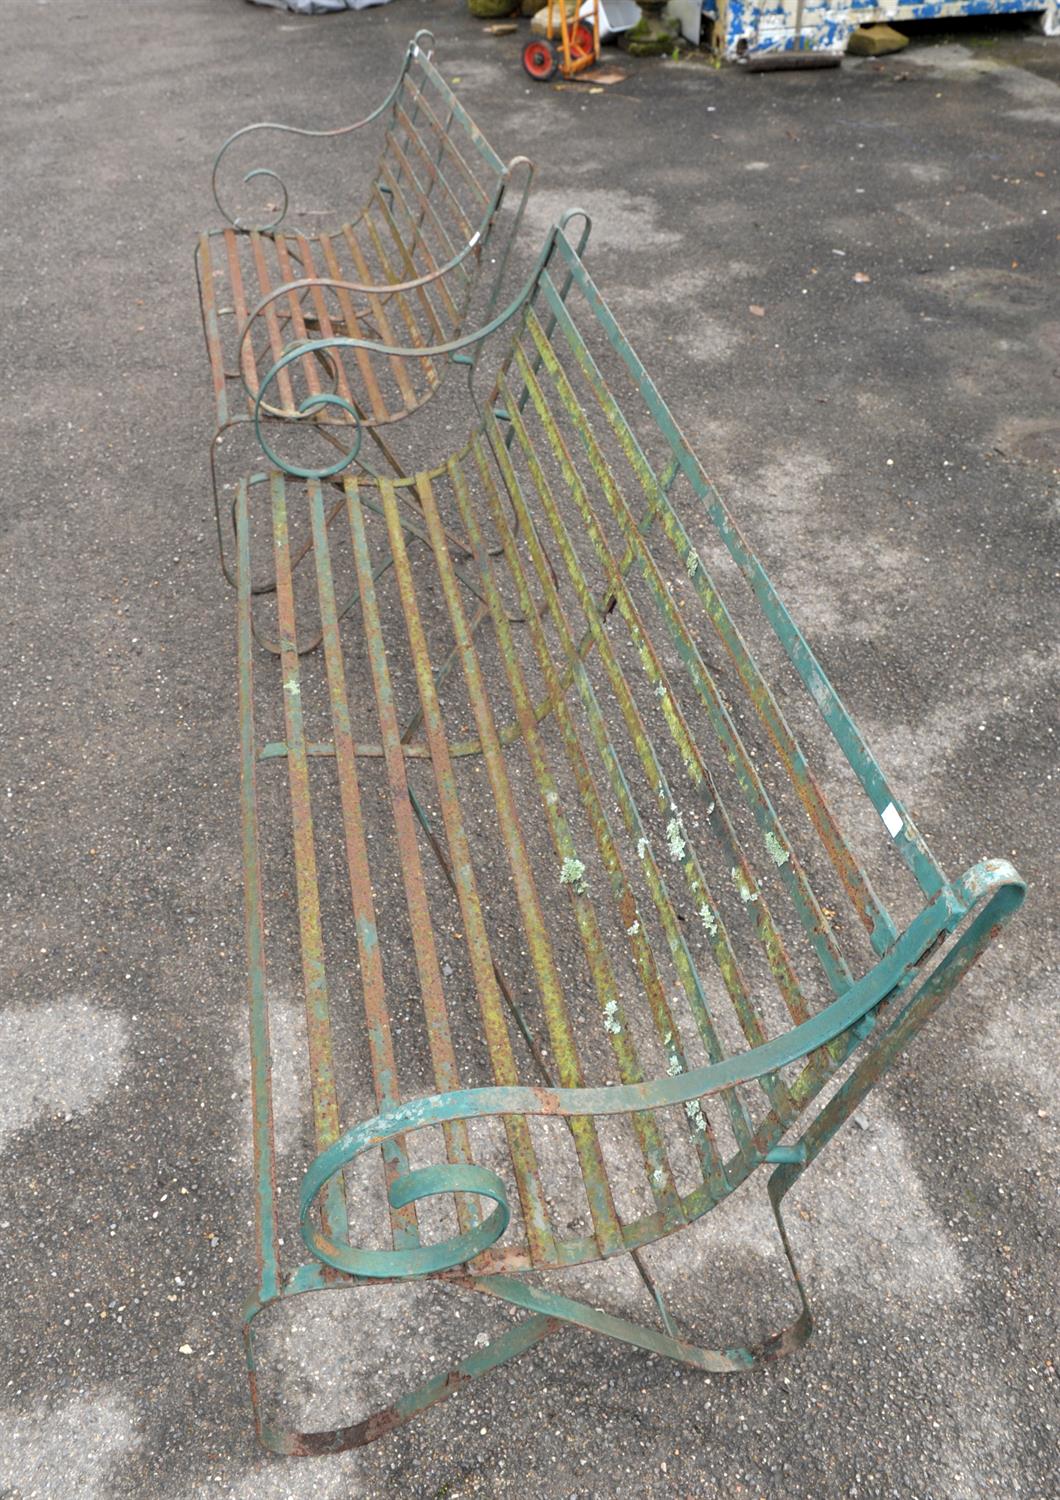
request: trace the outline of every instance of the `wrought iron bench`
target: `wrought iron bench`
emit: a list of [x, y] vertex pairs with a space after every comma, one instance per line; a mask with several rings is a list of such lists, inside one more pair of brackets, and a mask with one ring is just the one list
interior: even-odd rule
[[[202, 319], [215, 399], [215, 431], [210, 453], [216, 503], [218, 496], [217, 450], [228, 432], [253, 416], [260, 373], [301, 342], [341, 334], [369, 342], [350, 350], [337, 347], [288, 362], [260, 415], [265, 421], [310, 424], [313, 436], [342, 448], [341, 429], [354, 418], [386, 449], [380, 430], [422, 406], [437, 389], [443, 366], [429, 348], [457, 337], [462, 330], [508, 190], [514, 181], [519, 189], [492, 275], [497, 287], [522, 216], [533, 168], [524, 156], [503, 163], [434, 65], [432, 33], [420, 30], [409, 44], [397, 78], [384, 100], [364, 118], [343, 128], [316, 130], [265, 122], [246, 126], [227, 139], [214, 162], [211, 188], [227, 225], [200, 235], [195, 256]], [[289, 191], [276, 167], [253, 166], [242, 179], [277, 195], [263, 223], [248, 222], [227, 207], [222, 182], [242, 148], [275, 137], [321, 141], [345, 138], [377, 122], [384, 132], [381, 153], [360, 212], [330, 231], [286, 226]], [[371, 344], [406, 344], [424, 350], [414, 361], [380, 356]]]
[[[1024, 884], [1005, 860], [986, 860], [947, 880], [590, 278], [581, 259], [588, 220], [572, 212], [550, 234], [524, 293], [480, 331], [431, 354], [463, 362], [488, 337], [494, 375], [478, 360], [470, 434], [442, 460], [400, 478], [372, 475], [355, 455], [345, 475], [250, 475], [238, 490], [238, 649], [259, 1281], [244, 1326], [260, 1438], [277, 1453], [317, 1454], [367, 1442], [571, 1324], [710, 1372], [743, 1371], [803, 1344], [813, 1322], [779, 1210], [787, 1192], [1021, 904]], [[375, 1414], [326, 1432], [295, 1432], [259, 1410], [254, 1334], [261, 1311], [303, 1292], [429, 1277], [520, 1310], [521, 1320]], [[761, 1166], [796, 1286], [799, 1314], [784, 1332], [723, 1351], [703, 1348], [681, 1333], [640, 1251], [704, 1216]], [[278, 1160], [272, 1124], [270, 1016], [301, 975], [311, 1136]], [[539, 1274], [631, 1255], [655, 1303], [644, 1325], [568, 1295]], [[276, 569], [276, 599], [253, 600], [250, 577], [265, 555]], [[301, 527], [314, 561], [294, 574], [291, 559]], [[302, 1263], [282, 1267], [281, 1256], [301, 1232]], [[262, 393], [282, 377], [287, 353], [263, 377]], [[322, 352], [365, 347], [330, 338]], [[275, 631], [277, 656], [254, 646]]]

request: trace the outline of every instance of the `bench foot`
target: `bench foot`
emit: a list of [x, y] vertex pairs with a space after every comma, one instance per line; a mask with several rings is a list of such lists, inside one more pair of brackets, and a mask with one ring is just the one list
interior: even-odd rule
[[[560, 1319], [538, 1315], [530, 1316], [446, 1370], [371, 1415], [341, 1427], [307, 1432], [281, 1426], [267, 1419], [262, 1412], [258, 1388], [254, 1322], [260, 1313], [286, 1299], [283, 1294], [267, 1300], [254, 1299], [244, 1311], [243, 1330], [249, 1384], [256, 1431], [261, 1444], [269, 1451], [280, 1456], [305, 1457], [333, 1454], [364, 1445], [384, 1436], [469, 1384], [474, 1378], [527, 1352], [530, 1348], [563, 1326]], [[307, 1295], [306, 1290], [293, 1295]]]
[[534, 1314], [578, 1326], [712, 1374], [743, 1373], [790, 1354], [806, 1343], [813, 1331], [813, 1316], [780, 1209], [781, 1200], [796, 1180], [798, 1172], [785, 1178], [780, 1168], [771, 1175], [768, 1186], [769, 1197], [800, 1304], [799, 1315], [781, 1331], [755, 1343], [719, 1350], [704, 1348], [678, 1336], [670, 1320], [667, 1332], [604, 1312], [585, 1303], [524, 1282], [520, 1278], [495, 1275], [472, 1279], [468, 1284], [481, 1293], [499, 1298]]

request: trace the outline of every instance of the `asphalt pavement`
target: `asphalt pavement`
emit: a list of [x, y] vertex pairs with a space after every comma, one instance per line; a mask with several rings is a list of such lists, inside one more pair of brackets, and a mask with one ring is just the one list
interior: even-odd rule
[[[0, 1500], [520, 1496], [802, 1500], [1050, 1500], [1060, 1492], [1057, 1356], [1057, 759], [1060, 416], [1060, 49], [1021, 21], [924, 32], [904, 54], [822, 70], [754, 75], [693, 62], [618, 60], [629, 76], [608, 87], [540, 87], [521, 74], [518, 36], [491, 37], [452, 0], [402, 0], [378, 9], [306, 20], [232, 0], [7, 0], [0, 18], [0, 384], [3, 615], [0, 953]], [[527, 230], [535, 237], [571, 202], [594, 214], [588, 263], [948, 871], [990, 854], [1012, 859], [1032, 886], [1020, 918], [797, 1191], [793, 1222], [820, 1324], [800, 1354], [747, 1378], [705, 1377], [581, 1332], [556, 1338], [365, 1451], [306, 1462], [268, 1458], [252, 1435], [238, 1314], [253, 1285], [232, 604], [217, 567], [206, 469], [211, 402], [191, 265], [195, 232], [216, 223], [208, 166], [229, 131], [252, 118], [340, 124], [377, 98], [417, 25], [435, 29], [440, 65], [495, 146], [540, 164]], [[302, 1381], [356, 1406], [358, 1370], [396, 1365], [418, 1378], [461, 1344], [459, 1323], [427, 1293], [295, 1321], [288, 1348]], [[734, 1203], [657, 1256], [680, 1309], [704, 1330], [781, 1265], [757, 1206]], [[314, 163], [310, 207], [353, 189], [354, 169], [335, 153]], [[618, 1307], [636, 1288], [612, 1279], [605, 1293]]]

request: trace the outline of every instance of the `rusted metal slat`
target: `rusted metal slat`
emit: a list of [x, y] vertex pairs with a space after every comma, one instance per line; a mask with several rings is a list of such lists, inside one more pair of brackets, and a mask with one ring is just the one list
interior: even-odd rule
[[[224, 230], [224, 236], [235, 319], [235, 328], [237, 333], [242, 331], [248, 316], [248, 309], [244, 283], [243, 270], [239, 252], [239, 238], [234, 230]], [[232, 378], [245, 377], [251, 390], [256, 390], [258, 378], [257, 361], [252, 336], [248, 336], [244, 344], [236, 349], [236, 369], [225, 374]]]
[[[262, 236], [254, 230], [249, 235], [253, 257], [262, 296], [267, 297], [271, 291], [272, 287], [262, 243]], [[265, 308], [263, 313], [274, 363], [280, 359], [284, 351], [283, 339], [275, 306], [271, 301]], [[297, 408], [290, 377], [286, 369], [282, 369], [277, 377], [281, 398], [290, 412]]]
[[[691, 573], [691, 582], [709, 619], [715, 628], [775, 746], [782, 763], [840, 879], [878, 952], [886, 951], [898, 933], [891, 918], [848, 845], [816, 781], [797, 740], [765, 679], [761, 675], [707, 569], [699, 559]], [[616, 401], [606, 387], [596, 363], [582, 341], [548, 274], [542, 277], [542, 290], [604, 415], [618, 439], [650, 503], [656, 505], [662, 527], [687, 572], [695, 553], [677, 511], [654, 475]]]
[[[742, 1029], [751, 1047], [760, 1045], [767, 1037], [763, 1019], [744, 979], [717, 904], [710, 891], [693, 844], [683, 837], [674, 799], [659, 765], [639, 712], [632, 720], [637, 726], [634, 743], [655, 790], [662, 816], [668, 819], [668, 834], [698, 911], [706, 909], [714, 923], [713, 931], [703, 917], [718, 965]], [[508, 407], [516, 437], [528, 463], [541, 502], [563, 556], [564, 562], [588, 622], [592, 623], [596, 608], [572, 543], [557, 510], [546, 479], [524, 423], [505, 382], [499, 387]], [[630, 689], [602, 630], [597, 637], [597, 646], [616, 694], [628, 707], [634, 706]], [[772, 1079], [761, 1080], [772, 1098], [777, 1085]], [[617, 594], [620, 582], [614, 574], [610, 581]]]
[[[794, 1021], [805, 1020], [809, 1011], [771, 914], [766, 893], [756, 880], [714, 781], [706, 767], [626, 583], [619, 577], [615, 561], [562, 435], [549, 414], [543, 417], [554, 452], [563, 466], [595, 552], [608, 575], [609, 583], [646, 673], [655, 690], [667, 726], [698, 792], [710, 798], [704, 815], [726, 843], [732, 863], [732, 881], [753, 924], [771, 970]], [[594, 472], [621, 527], [626, 545], [636, 547], [651, 595], [672, 627], [675, 621], [681, 626], [674, 643], [687, 664], [691, 641], [640, 532], [583, 417], [568, 382], [551, 352], [541, 358], [559, 391], [563, 403], [587, 449]], [[731, 730], [735, 752], [727, 755], [740, 780], [741, 772], [767, 802], [760, 823], [771, 809], [751, 758], [746, 753], [707, 672], [713, 692], [711, 721], [727, 753], [730, 745], [718, 728]], [[767, 822], [767, 848], [773, 848], [782, 878], [790, 861], [796, 895], [816, 902], [775, 816]], [[841, 993], [852, 980], [836, 944], [822, 941], [826, 957], [840, 977], [835, 986]], [[539, 414], [546, 410], [536, 378], [530, 370], [532, 399]], [[517, 351], [517, 359], [530, 371], [524, 355]], [[695, 662], [689, 671], [695, 684]]]
[[[541, 358], [575, 427], [587, 448], [591, 463], [627, 545], [637, 548], [643, 577], [709, 717], [747, 803], [764, 833], [767, 849], [800, 914], [823, 969], [838, 994], [852, 983], [851, 974], [751, 758], [706, 666], [586, 422], [572, 390], [550, 346]], [[758, 884], [714, 783], [667, 683], [647, 630], [624, 581], [618, 578], [615, 562], [561, 434], [553, 424], [552, 439], [554, 451], [571, 476], [573, 497], [585, 521], [598, 558], [611, 575], [618, 605], [654, 687], [663, 687], [660, 703], [669, 730], [701, 792], [705, 786], [714, 805], [707, 813], [730, 849], [733, 862], [733, 883], [753, 924], [792, 1019], [802, 1021], [808, 1014], [805, 1000], [772, 917], [764, 889]], [[532, 399], [545, 424], [553, 420], [526, 357], [517, 351], [522, 373], [530, 378]], [[545, 342], [535, 317], [530, 331], [539, 349]]]
[[[392, 516], [403, 542], [395, 549], [391, 540], [397, 584], [410, 642], [432, 765], [475, 985], [495, 1082], [503, 1084], [518, 1083], [518, 1073], [504, 1016], [452, 767], [444, 726], [402, 532], [402, 524], [391, 489], [389, 504], [384, 490], [384, 506], [389, 528]], [[534, 1260], [554, 1262], [556, 1250], [535, 1153], [526, 1121], [514, 1116], [504, 1122], [523, 1209], [528, 1241]], [[365, 606], [366, 634], [371, 622], [378, 623], [358, 484], [348, 479], [346, 489], [351, 532]], [[389, 753], [399, 759], [401, 752], [395, 717]]]
[[[411, 804], [381, 620], [362, 515], [355, 489], [347, 489], [347, 505], [368, 655], [386, 765], [391, 808], [432, 1066], [437, 1089], [447, 1091], [460, 1087], [427, 893], [419, 852], [414, 812]], [[466, 1127], [461, 1121], [443, 1127], [449, 1161], [469, 1164], [473, 1159]], [[462, 1194], [456, 1196], [458, 1218], [462, 1233], [478, 1221], [475, 1201]]]
[[[361, 986], [375, 1098], [379, 1110], [398, 1102], [401, 1097], [386, 999], [386, 990], [349, 709], [322, 492], [318, 480], [307, 484], [322, 628], [322, 637], [331, 708], [335, 757], [343, 819], [346, 853], [357, 940]], [[409, 1169], [405, 1137], [399, 1136], [381, 1146], [387, 1186]], [[415, 1204], [390, 1209], [395, 1246], [418, 1243]]]
[[[321, 336], [326, 339], [331, 337], [334, 333], [324, 288], [318, 285], [312, 285], [307, 289]], [[329, 354], [329, 360], [335, 371], [335, 381], [338, 392], [363, 416], [363, 408], [357, 400], [349, 383], [345, 367], [338, 350]], [[305, 276], [316, 279], [319, 274], [313, 257], [311, 244], [304, 235], [298, 234], [296, 238], [301, 255]], [[304, 317], [302, 324], [303, 331], [309, 332]]]
[[[305, 342], [308, 338], [302, 306], [303, 292], [292, 291], [287, 294], [288, 316], [295, 342]], [[287, 237], [277, 236], [275, 242], [279, 272], [283, 284], [301, 278], [302, 270], [294, 266], [289, 251]], [[309, 355], [299, 362], [308, 391], [311, 396], [319, 395], [322, 389], [315, 356]]]
[[[450, 159], [467, 182], [473, 192], [481, 198], [483, 206], [489, 201], [490, 193], [471, 169], [455, 142], [451, 127], [452, 118], [458, 119], [472, 137], [476, 148], [482, 138], [454, 96], [450, 94], [447, 102], [450, 112], [450, 119], [444, 126], [439, 120], [424, 91], [419, 88], [411, 78], [405, 78], [408, 90], [416, 104], [422, 109], [427, 121], [428, 127], [440, 142]], [[490, 164], [497, 173], [503, 171], [503, 163], [496, 157]]]
[[[595, 732], [603, 717], [592, 716], [590, 724], [628, 830], [643, 853], [642, 865], [673, 961], [710, 1060], [721, 1061], [725, 1056], [700, 973], [689, 948], [624, 772], [609, 735]], [[555, 625], [586, 709], [597, 700], [577, 651], [549, 565], [532, 526], [530, 514], [503, 437], [495, 421], [487, 427], [495, 457], [520, 522]], [[601, 660], [634, 744], [651, 791], [664, 817], [672, 805], [669, 786], [624, 678], [614, 659], [586, 585], [578, 572], [585, 596], [580, 600], [601, 655]], [[715, 958], [739, 1018], [750, 1004], [746, 987], [723, 921], [718, 914], [711, 938]], [[742, 1099], [735, 1090], [727, 1092], [726, 1101], [735, 1137], [742, 1150], [748, 1150], [753, 1129]], [[687, 848], [682, 865], [694, 896], [698, 891], [703, 908], [710, 893], [693, 848]], [[539, 498], [542, 494], [538, 471], [531, 470]], [[488, 483], [488, 468], [483, 454], [479, 464]], [[754, 1036], [753, 1022], [741, 1028]]]
[[[546, 683], [554, 695], [555, 712], [569, 763], [611, 886], [635, 967], [661, 1032], [668, 1021], [672, 1040], [674, 1025], [650, 951], [637, 919], [636, 903], [596, 787], [581, 749], [578, 736], [555, 679], [554, 667], [507, 524], [492, 516], [504, 543], [505, 559], [518, 591]], [[522, 670], [516, 645], [474, 510], [465, 477], [455, 460], [450, 461], [450, 482], [476, 556], [505, 669], [558, 862], [577, 861], [577, 849], [562, 808], [537, 727], [532, 698]], [[568, 883], [568, 890], [608, 1036], [623, 1082], [639, 1082], [645, 1077], [596, 915], [594, 897], [579, 890], [577, 880]], [[632, 1119], [652, 1193], [663, 1215], [684, 1220], [662, 1135], [654, 1116], [638, 1113]], [[437, 514], [429, 483], [421, 489], [430, 525], [431, 513]], [[671, 1049], [668, 1062], [680, 1054]]]
[[[396, 305], [408, 332], [409, 345], [417, 349], [427, 347], [427, 342], [411, 311], [405, 293], [395, 291], [389, 299]], [[377, 226], [370, 214], [366, 213], [364, 224], [388, 282], [395, 283], [401, 280], [388, 256]], [[437, 385], [439, 377], [433, 361], [429, 356], [423, 355], [419, 361], [420, 366], [427, 384], [432, 387]], [[385, 224], [387, 219], [388, 209], [384, 197], [379, 193], [378, 184], [374, 190], [374, 200], [378, 205]]]
[[[461, 649], [461, 664], [485, 762], [524, 929], [560, 1078], [566, 1086], [579, 1087], [583, 1076], [573, 1033], [564, 1003], [561, 983], [525, 840], [518, 817], [488, 697], [458, 591], [455, 585], [444, 589], [454, 636]], [[622, 1240], [596, 1130], [592, 1120], [574, 1117], [571, 1125], [597, 1241], [604, 1255], [621, 1249]], [[385, 479], [380, 485], [396, 567], [408, 561], [393, 488]], [[439, 569], [443, 569], [442, 556], [436, 553]]]
[[[367, 285], [375, 285], [379, 278], [370, 271], [363, 249], [352, 226], [344, 225], [343, 233], [360, 280]], [[408, 411], [415, 409], [418, 399], [410, 382], [404, 360], [399, 356], [389, 356], [388, 360], [389, 368]], [[383, 342], [392, 346], [398, 346], [400, 342], [394, 332], [386, 311], [385, 299], [377, 293], [368, 294], [368, 302], [376, 321]], [[393, 418], [400, 413], [391, 413]]]
[[[408, 174], [421, 204], [421, 222], [417, 223], [398, 179], [384, 162], [380, 175], [385, 178], [394, 198], [406, 215], [413, 233], [407, 238], [402, 234], [392, 211], [388, 214], [388, 224], [407, 267], [406, 278], [411, 280], [426, 273], [436, 275], [439, 263], [423, 231], [422, 218], [426, 215], [438, 222], [432, 206], [412, 174]], [[458, 262], [451, 272], [419, 290], [424, 294], [429, 290], [439, 296], [446, 305], [454, 329], [461, 319], [448, 288], [448, 281], [454, 271], [459, 272], [467, 285], [472, 281], [472, 275], [468, 260]], [[467, 239], [455, 245], [439, 223], [439, 231], [447, 252], [441, 256], [443, 264], [456, 258], [468, 243]], [[435, 316], [437, 327], [437, 342], [445, 342], [446, 336]], [[424, 266], [418, 266], [415, 259], [417, 248], [422, 254]], [[473, 256], [470, 265], [477, 264], [477, 258]]]
[[[367, 391], [374, 419], [378, 421], [387, 421], [388, 413], [373, 366], [372, 359], [366, 350], [359, 348], [353, 351], [359, 373]], [[349, 290], [340, 287], [336, 293], [349, 336], [355, 339], [363, 339], [368, 337], [357, 316]], [[345, 279], [330, 235], [321, 235], [319, 241], [329, 276], [336, 281]], [[337, 360], [341, 359], [343, 350], [334, 350], [333, 357]]]
[[893, 845], [928, 898], [936, 896], [947, 884], [945, 876], [846, 709], [743, 534], [709, 480], [640, 361], [625, 338], [573, 248], [562, 233], [555, 238], [554, 247], [583, 294], [607, 338], [624, 361], [634, 383], [736, 565], [745, 576], [765, 616], [881, 819], [886, 818]]
[[280, 1270], [272, 1106], [270, 1036], [267, 997], [260, 839], [257, 813], [253, 654], [251, 619], [251, 576], [247, 482], [239, 483], [236, 504], [237, 574], [237, 639], [241, 757], [240, 795], [244, 876], [244, 918], [248, 963], [253, 1151], [255, 1180], [256, 1243], [260, 1294], [264, 1300], [279, 1293]]
[[[688, 1060], [679, 1027], [661, 981], [612, 832], [590, 772], [584, 750], [565, 700], [568, 685], [575, 683], [619, 810], [630, 833], [637, 838], [643, 831], [627, 779], [610, 738], [600, 706], [572, 638], [539, 543], [528, 532], [528, 546], [539, 581], [545, 576], [546, 604], [568, 663], [575, 663], [561, 679], [547, 641], [538, 611], [532, 607], [530, 583], [519, 555], [516, 535], [509, 523], [486, 451], [480, 442], [475, 444], [475, 456], [490, 518], [502, 542], [506, 562], [522, 603], [534, 649], [546, 684], [551, 710], [556, 714], [567, 753], [584, 798], [592, 798], [604, 833], [600, 852], [608, 871], [620, 918], [630, 940], [634, 963], [645, 989], [658, 1037], [669, 1068], [687, 1072]], [[706, 1176], [720, 1194], [723, 1184], [722, 1167], [712, 1126], [705, 1115], [701, 1131], [697, 1121], [687, 1115], [690, 1133]], [[671, 932], [676, 940], [678, 924], [671, 906]], [[749, 1120], [736, 1114], [749, 1140]], [[714, 1061], [724, 1055], [715, 1036]]]
[[[408, 177], [423, 208], [427, 212], [440, 236], [448, 242], [450, 257], [459, 244], [466, 243], [475, 227], [472, 219], [441, 169], [438, 159], [432, 160], [419, 133], [408, 116], [399, 106], [396, 119], [404, 126], [409, 143], [423, 162], [429, 183], [426, 188], [417, 178], [405, 149], [398, 143], [395, 131], [391, 131], [389, 144], [397, 157], [400, 166]], [[434, 208], [431, 189], [436, 182], [440, 184], [455, 213], [457, 240], [453, 241], [444, 222]], [[444, 147], [439, 143], [439, 158], [444, 152]]]
[[446, 105], [448, 111], [447, 130], [451, 132], [452, 121], [456, 121], [462, 132], [491, 173], [498, 174], [504, 170], [504, 164], [439, 72], [432, 60], [423, 60], [422, 72], [425, 88], [419, 88], [411, 74], [406, 74], [406, 84], [422, 96], [429, 87]]
[[219, 429], [228, 422], [228, 401], [225, 381], [224, 360], [222, 350], [209, 234], [201, 234], [199, 241], [199, 283], [201, 292], [204, 330], [207, 346], [216, 406], [216, 422]]
[[[304, 731], [284, 480], [276, 473], [270, 479], [284, 708], [288, 754], [286, 760], [291, 806], [293, 843], [315, 1140], [317, 1152], [325, 1150], [341, 1133], [332, 1047], [329, 999], [323, 952], [319, 894]], [[329, 1186], [324, 1205], [325, 1232], [342, 1241], [349, 1233], [343, 1184], [336, 1178]]]
[[[413, 252], [417, 247], [422, 250], [427, 272], [437, 271], [437, 265], [424, 238], [414, 233], [412, 245], [408, 243], [395, 218], [392, 201], [387, 201], [387, 194], [381, 194], [379, 200], [381, 213], [394, 244], [394, 248], [403, 266], [404, 279], [412, 280], [422, 275], [424, 270], [416, 265]], [[447, 278], [443, 277], [430, 285], [419, 285], [414, 294], [422, 309], [429, 327], [429, 342], [444, 343], [447, 335], [431, 300], [430, 293], [438, 295], [443, 302], [448, 301], [455, 321], [456, 310], [446, 286]], [[381, 168], [380, 175], [391, 189], [391, 198], [400, 202], [407, 216], [408, 209], [396, 178], [385, 164]], [[395, 300], [408, 294], [394, 294]]]

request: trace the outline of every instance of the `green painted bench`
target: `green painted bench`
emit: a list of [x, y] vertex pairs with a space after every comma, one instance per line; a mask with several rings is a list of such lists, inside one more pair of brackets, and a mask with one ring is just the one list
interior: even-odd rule
[[[493, 258], [492, 285], [498, 285], [521, 220], [533, 169], [525, 157], [502, 161], [434, 65], [432, 33], [420, 30], [408, 45], [397, 78], [381, 103], [360, 121], [333, 129], [305, 129], [263, 121], [240, 129], [225, 142], [214, 161], [211, 187], [225, 224], [200, 235], [194, 256], [215, 407], [211, 460], [215, 502], [219, 501], [218, 450], [254, 415], [260, 375], [286, 352], [318, 336], [346, 335], [366, 342], [353, 349], [332, 345], [327, 352], [289, 360], [258, 414], [267, 424], [300, 424], [324, 452], [342, 444], [343, 429], [355, 419], [386, 453], [384, 429], [421, 407], [437, 391], [444, 366], [429, 350], [460, 334], [484, 270]], [[235, 162], [243, 163], [249, 149], [309, 141], [317, 151], [327, 142], [353, 137], [372, 126], [382, 137], [381, 150], [359, 212], [325, 230], [314, 213], [312, 230], [288, 221], [289, 191], [276, 166], [252, 166], [242, 181], [274, 195], [261, 222], [240, 217], [228, 203]], [[413, 360], [390, 359], [375, 352], [378, 343], [411, 345], [424, 351]], [[502, 218], [506, 195], [515, 183], [514, 210]], [[504, 223], [499, 250], [495, 229]]]
[[[801, 1345], [812, 1319], [780, 1215], [782, 1198], [1019, 907], [1024, 884], [1005, 860], [987, 860], [948, 880], [593, 283], [581, 259], [589, 222], [575, 210], [552, 229], [524, 293], [480, 330], [431, 351], [468, 369], [471, 418], [462, 441], [404, 476], [373, 473], [354, 433], [342, 472], [257, 472], [240, 483], [236, 507], [245, 915], [249, 960], [258, 1282], [244, 1322], [260, 1439], [281, 1454], [335, 1451], [379, 1437], [489, 1369], [574, 1325], [709, 1372], [743, 1371]], [[326, 1432], [296, 1432], [258, 1409], [255, 1339], [261, 1313], [290, 1297], [348, 1286], [371, 1319], [372, 1283], [435, 1277], [469, 1302], [467, 1355], [384, 1408]], [[761, 1168], [795, 1282], [798, 1315], [785, 1331], [714, 1351], [684, 1336], [640, 1252], [690, 1227]], [[273, 1124], [270, 1023], [296, 986], [306, 1055], [306, 1134], [278, 1160]], [[642, 1272], [652, 1314], [643, 1324], [570, 1296], [548, 1273], [624, 1255]], [[477, 1297], [518, 1310], [504, 1333], [471, 1341]], [[275, 569], [276, 598], [254, 600], [253, 570]], [[287, 353], [262, 377], [261, 402], [297, 354]], [[384, 352], [333, 336], [319, 352]], [[412, 346], [386, 357], [417, 361]]]

